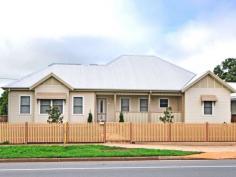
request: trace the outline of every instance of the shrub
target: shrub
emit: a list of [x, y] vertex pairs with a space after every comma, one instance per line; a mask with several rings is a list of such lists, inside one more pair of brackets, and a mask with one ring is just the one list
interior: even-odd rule
[[93, 119], [93, 116], [91, 112], [89, 112], [88, 117], [88, 123], [91, 123]]
[[62, 114], [58, 108], [59, 107], [53, 106], [51, 107], [49, 107], [51, 108], [47, 111], [49, 116], [47, 122], [50, 123], [63, 123], [63, 116], [60, 115]]
[[119, 122], [124, 122], [124, 116], [122, 112], [120, 112], [119, 118]]
[[167, 107], [165, 111], [163, 113], [165, 114], [159, 118], [161, 122], [162, 121], [164, 123], [168, 122], [166, 123], [172, 123], [173, 121], [174, 116], [172, 114], [172, 108], [171, 107]]
[[0, 144], [5, 145], [7, 145], [11, 143], [8, 141], [4, 141]]

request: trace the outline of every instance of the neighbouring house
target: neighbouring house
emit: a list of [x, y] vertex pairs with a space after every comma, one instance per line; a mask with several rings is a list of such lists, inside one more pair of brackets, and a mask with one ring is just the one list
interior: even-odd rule
[[[232, 117], [231, 121], [234, 122], [236, 122], [236, 93], [232, 93], [231, 96], [231, 111]], [[229, 82], [228, 84], [235, 89], [236, 89], [236, 82]]]
[[102, 121], [115, 122], [119, 121], [119, 113], [123, 112], [125, 121], [134, 122], [159, 122], [159, 118], [167, 107], [171, 107], [173, 112], [175, 122], [198, 123], [208, 122], [215, 123], [231, 122], [231, 93], [235, 92], [235, 89], [215, 75], [210, 71], [197, 75], [180, 67], [154, 56], [142, 56], [126, 55], [120, 57], [105, 65], [53, 64], [40, 71], [31, 74], [10, 84], [2, 87], [9, 90], [9, 115], [8, 119], [10, 123], [21, 122], [46, 122], [48, 117], [47, 112], [50, 106], [57, 106], [63, 114], [64, 122], [86, 122], [90, 111], [93, 115], [93, 121]]

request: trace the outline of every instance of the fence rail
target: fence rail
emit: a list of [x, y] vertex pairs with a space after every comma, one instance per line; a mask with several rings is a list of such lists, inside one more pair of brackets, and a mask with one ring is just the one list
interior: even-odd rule
[[61, 124], [48, 124], [24, 123], [18, 124], [0, 123], [0, 143], [22, 144], [33, 143], [101, 143], [110, 141], [141, 142], [236, 142], [236, 124], [195, 124], [175, 123], [171, 124], [155, 123], [130, 123], [126, 122], [124, 123], [106, 123], [102, 124], [96, 123], [85, 123], [71, 124], [67, 123]]

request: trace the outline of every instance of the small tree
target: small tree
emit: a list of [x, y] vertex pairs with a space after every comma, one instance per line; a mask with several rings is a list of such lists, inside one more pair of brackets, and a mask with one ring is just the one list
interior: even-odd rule
[[88, 123], [91, 123], [93, 119], [93, 116], [91, 112], [89, 112], [88, 117], [88, 121], [87, 119]]
[[120, 112], [119, 118], [119, 122], [124, 122], [124, 116], [122, 112]]
[[0, 98], [0, 115], [8, 115], [8, 92], [6, 89], [2, 94]]
[[168, 122], [166, 123], [172, 123], [173, 121], [174, 115], [172, 113], [172, 108], [171, 107], [167, 107], [165, 111], [163, 113], [165, 114], [159, 118], [161, 122], [162, 121], [164, 123]]
[[47, 111], [49, 116], [47, 122], [50, 123], [63, 123], [63, 116], [61, 116], [62, 113], [60, 111], [57, 106], [51, 106], [53, 107], [49, 107], [51, 108]]

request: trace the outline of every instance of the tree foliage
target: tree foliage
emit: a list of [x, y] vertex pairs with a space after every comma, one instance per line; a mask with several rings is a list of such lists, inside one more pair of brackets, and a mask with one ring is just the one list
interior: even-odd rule
[[0, 98], [0, 115], [8, 115], [8, 92], [6, 89], [2, 94]]
[[163, 113], [164, 115], [159, 118], [161, 122], [162, 121], [164, 123], [172, 123], [173, 121], [174, 115], [172, 113], [172, 108], [171, 107], [167, 107], [165, 111]]
[[217, 65], [214, 69], [214, 74], [215, 74], [221, 78], [222, 79], [228, 82], [236, 82], [236, 58], [229, 58], [225, 59], [220, 65]]
[[60, 115], [62, 114], [58, 108], [59, 107], [53, 106], [51, 107], [49, 107], [51, 108], [47, 111], [49, 116], [47, 122], [50, 123], [63, 123], [63, 116]]
[[120, 112], [119, 118], [119, 122], [124, 122], [124, 116], [122, 112]]

